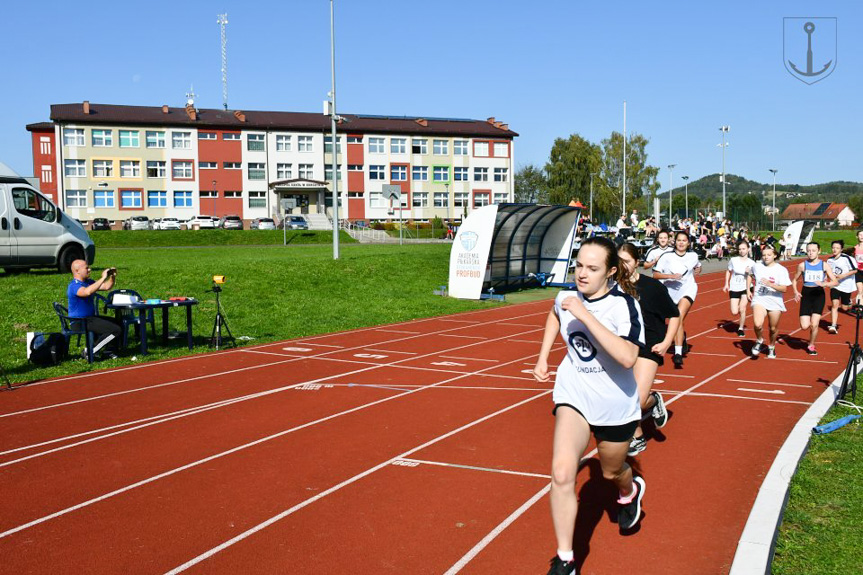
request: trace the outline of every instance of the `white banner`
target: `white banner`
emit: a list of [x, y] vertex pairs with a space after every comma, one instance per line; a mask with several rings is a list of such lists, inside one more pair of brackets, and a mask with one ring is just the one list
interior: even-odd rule
[[497, 205], [489, 205], [472, 211], [459, 228], [452, 247], [450, 259], [449, 286], [449, 295], [461, 299], [480, 299], [488, 262], [498, 209]]

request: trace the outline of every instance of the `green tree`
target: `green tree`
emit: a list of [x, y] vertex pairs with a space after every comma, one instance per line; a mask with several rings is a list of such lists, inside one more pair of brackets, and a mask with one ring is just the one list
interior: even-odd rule
[[577, 199], [586, 204], [589, 200], [591, 173], [598, 173], [601, 165], [601, 150], [599, 146], [590, 142], [577, 134], [573, 134], [567, 139], [557, 138], [554, 143], [545, 170], [547, 175], [548, 203], [553, 204], [567, 204], [571, 201]]
[[[636, 208], [643, 212], [648, 208], [649, 202], [660, 186], [657, 178], [659, 171], [658, 167], [648, 165], [646, 148], [649, 140], [640, 134], [633, 133], [627, 137], [626, 152], [626, 210]], [[623, 135], [618, 132], [613, 132], [611, 137], [603, 140], [601, 150], [601, 166], [598, 193], [595, 189], [596, 208], [611, 218], [622, 214], [623, 146]]]
[[548, 189], [547, 180], [543, 169], [535, 165], [529, 164], [518, 169], [515, 175], [514, 186], [515, 203], [547, 203]]

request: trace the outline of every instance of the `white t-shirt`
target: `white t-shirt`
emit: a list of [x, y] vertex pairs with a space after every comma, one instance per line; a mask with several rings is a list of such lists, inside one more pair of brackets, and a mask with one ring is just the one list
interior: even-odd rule
[[784, 292], [779, 291], [769, 286], [761, 285], [760, 281], [765, 278], [778, 285], [783, 286], [790, 286], [792, 282], [787, 269], [783, 266], [776, 262], [769, 266], [764, 265], [763, 262], [757, 262], [752, 271], [755, 290], [752, 302], [752, 306], [760, 305], [765, 309], [769, 311], [785, 311], [784, 299]]
[[585, 306], [604, 326], [617, 335], [638, 345], [644, 346], [644, 330], [640, 305], [634, 298], [625, 293], [615, 285], [603, 296], [589, 301], [578, 291], [561, 291], [555, 299], [554, 310], [560, 321], [560, 332], [567, 346], [567, 355], [558, 367], [553, 394], [554, 404], [568, 404], [578, 409], [590, 425], [621, 425], [639, 419], [641, 414], [636, 382], [632, 369], [624, 368], [598, 344], [584, 324], [560, 306], [567, 297], [578, 297]]
[[663, 248], [658, 243], [649, 248], [645, 255], [645, 262], [649, 263], [654, 261], [658, 259], [661, 255], [674, 249], [669, 245]]
[[740, 256], [730, 258], [727, 269], [731, 272], [729, 287], [729, 291], [744, 291], [746, 288], [746, 277], [751, 274], [755, 262], [749, 257], [744, 258]]
[[680, 280], [666, 279], [660, 280], [666, 287], [672, 300], [677, 303], [684, 297], [688, 297], [694, 302], [697, 292], [697, 284], [694, 277], [694, 270], [701, 267], [698, 256], [695, 252], [688, 251], [681, 255], [674, 251], [670, 251], [661, 255], [653, 269], [655, 273], [668, 274], [681, 274], [682, 276]]
[[[843, 253], [836, 258], [829, 258], [826, 263], [833, 272], [836, 277], [840, 275], [856, 269], [856, 263], [852, 257]], [[853, 274], [841, 280], [835, 288], [839, 291], [845, 293], [853, 293], [856, 289], [855, 277]]]
[[632, 213], [630, 216], [630, 221], [632, 225], [632, 227], [637, 227], [639, 222], [638, 217], [636, 213]]

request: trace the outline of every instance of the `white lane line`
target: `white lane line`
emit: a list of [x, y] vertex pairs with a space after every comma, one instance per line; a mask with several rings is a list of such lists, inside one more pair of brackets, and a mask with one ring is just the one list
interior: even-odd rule
[[381, 332], [393, 333], [408, 334], [413, 335], [418, 334], [423, 332], [409, 331], [404, 330], [384, 329], [379, 329], [375, 330]]
[[[709, 393], [703, 392], [693, 392], [687, 395], [693, 397], [726, 398], [753, 401], [790, 404], [803, 405], [809, 406], [812, 402], [793, 400], [778, 399], [743, 396], [729, 394]], [[667, 393], [675, 393], [670, 391]]]
[[387, 353], [399, 354], [408, 355], [418, 355], [418, 352], [394, 351], [396, 350], [386, 350], [369, 348], [365, 348], [365, 351], [370, 351], [374, 352]]
[[450, 322], [461, 323], [474, 324], [478, 324], [482, 323], [481, 321], [473, 320], [469, 320], [449, 319], [441, 319], [438, 321]]
[[[474, 336], [455, 334], [440, 334], [441, 337], [455, 337], [459, 338], [482, 339], [486, 339], [486, 337], [482, 336]], [[509, 337], [511, 336], [507, 336], [505, 337]]]
[[790, 361], [811, 363], [834, 364], [840, 364], [836, 361], [815, 360], [803, 358], [792, 358], [776, 357], [778, 358], [768, 359], [768, 361]]
[[439, 357], [446, 359], [467, 360], [472, 361], [491, 362], [495, 363], [499, 363], [499, 360], [493, 359], [486, 359], [474, 358], [454, 356], [440, 355]]
[[402, 460], [419, 451], [490, 419], [542, 397], [546, 396], [552, 392], [548, 391], [533, 396], [478, 419], [420, 445], [364, 471], [312, 497], [305, 500], [211, 549], [201, 554], [187, 562], [169, 571], [164, 575], [175, 575], [184, 571], [235, 544], [328, 495], [333, 493], [389, 465], [398, 460]]
[[525, 343], [532, 344], [536, 345], [541, 344], [541, 340], [534, 341], [526, 340], [510, 339], [509, 342], [520, 343]]
[[761, 389], [741, 388], [737, 388], [737, 391], [740, 391], [756, 393], [770, 394], [779, 395], [785, 395], [785, 392], [780, 390], [767, 390]]
[[511, 475], [539, 478], [548, 480], [552, 479], [550, 475], [515, 471], [482, 467], [462, 464], [458, 464], [408, 458], [402, 458], [401, 461], [437, 466], [472, 470], [497, 473]]
[[739, 354], [728, 354], [718, 353], [696, 352], [689, 352], [689, 355], [700, 355], [707, 356], [730, 357], [739, 357]]
[[789, 387], [806, 388], [812, 388], [816, 386], [805, 384], [800, 384], [780, 382], [767, 382], [751, 380], [733, 379], [729, 378], [727, 381], [731, 382], [742, 383], [756, 384], [763, 385], [772, 385]]
[[686, 378], [690, 379], [694, 379], [695, 376], [691, 375], [677, 374], [675, 374], [657, 373], [657, 376], [668, 377]]
[[524, 327], [542, 327], [535, 324], [510, 323], [508, 322], [498, 322], [497, 325], [511, 326]]
[[316, 343], [308, 342], [300, 340], [288, 340], [284, 342], [279, 342], [275, 345], [283, 345], [287, 344], [294, 345], [308, 345], [322, 347], [327, 347], [340, 349], [346, 347], [341, 345], [332, 345]]

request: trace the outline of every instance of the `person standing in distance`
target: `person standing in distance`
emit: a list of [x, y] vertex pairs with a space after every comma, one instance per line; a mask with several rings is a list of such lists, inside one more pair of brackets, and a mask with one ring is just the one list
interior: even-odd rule
[[71, 272], [73, 277], [67, 288], [68, 312], [70, 318], [81, 320], [86, 319], [87, 329], [95, 333], [94, 353], [100, 352], [103, 357], [111, 359], [116, 358], [117, 340], [121, 333], [121, 328], [113, 319], [98, 315], [94, 301], [94, 294], [98, 291], [108, 291], [114, 286], [116, 277], [116, 268], [106, 268], [99, 279], [94, 281], [90, 276], [91, 271], [86, 261], [82, 260], [74, 260], [71, 265]]
[[624, 531], [634, 528], [640, 519], [645, 483], [626, 462], [628, 447], [641, 415], [637, 386], [633, 370], [644, 336], [640, 307], [634, 297], [635, 290], [626, 271], [620, 264], [614, 243], [606, 238], [594, 237], [583, 241], [577, 255], [575, 277], [578, 291], [563, 291], [558, 294], [548, 316], [534, 376], [540, 383], [549, 382], [548, 356], [559, 334], [567, 345], [567, 353], [557, 370], [553, 394], [555, 423], [552, 461], [551, 510], [558, 552], [551, 560], [549, 575], [569, 575], [575, 571], [573, 540], [577, 511], [576, 478], [582, 456], [586, 450], [592, 433], [596, 439], [603, 477], [615, 483], [619, 493], [618, 525]]
[[755, 283], [755, 289], [752, 301], [753, 319], [756, 341], [751, 350], [752, 357], [757, 358], [763, 346], [764, 341], [763, 334], [764, 322], [766, 318], [769, 326], [768, 345], [768, 359], [776, 359], [775, 345], [778, 337], [778, 326], [781, 315], [786, 309], [783, 299], [783, 295], [792, 283], [787, 269], [776, 261], [777, 254], [776, 249], [772, 244], [765, 244], [762, 249], [762, 261], [753, 266], [753, 279]]
[[831, 245], [831, 257], [827, 261], [827, 265], [832, 269], [838, 284], [830, 290], [831, 301], [830, 305], [831, 323], [827, 329], [830, 334], [838, 334], [838, 312], [840, 308], [845, 311], [849, 310], [851, 306], [852, 296], [857, 290], [855, 283], [856, 262], [849, 254], [843, 253], [844, 241], [840, 239], [833, 241]]
[[745, 335], [746, 308], [748, 303], [752, 269], [755, 263], [749, 256], [749, 243], [745, 240], [740, 240], [737, 245], [737, 256], [730, 258], [728, 263], [723, 291], [729, 293], [731, 313], [735, 317], [739, 316], [737, 335], [741, 337]]

